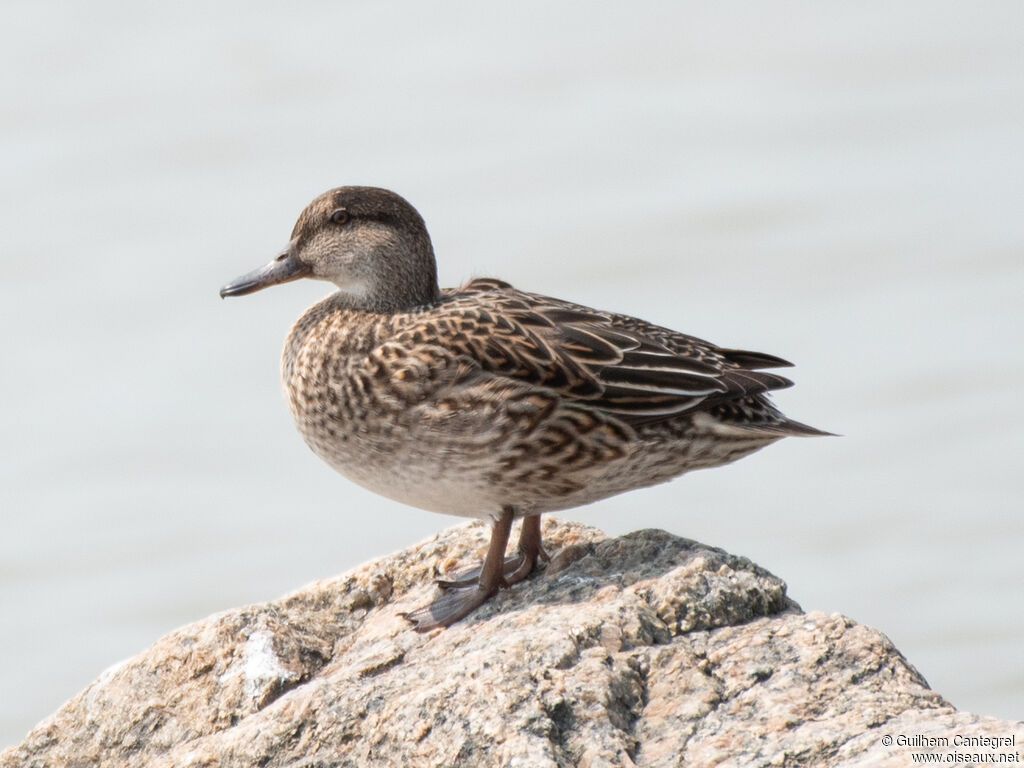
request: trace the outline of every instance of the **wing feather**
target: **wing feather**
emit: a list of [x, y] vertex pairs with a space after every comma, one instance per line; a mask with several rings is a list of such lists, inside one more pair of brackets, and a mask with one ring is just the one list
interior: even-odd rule
[[720, 348], [708, 342], [630, 317], [604, 312], [542, 296], [518, 291], [500, 280], [477, 279], [447, 294], [419, 323], [398, 331], [398, 341], [428, 339], [488, 373], [557, 391], [562, 397], [635, 423], [657, 421], [696, 409], [706, 410], [720, 403], [790, 386], [789, 379], [759, 369], [790, 365], [780, 358], [756, 352]]

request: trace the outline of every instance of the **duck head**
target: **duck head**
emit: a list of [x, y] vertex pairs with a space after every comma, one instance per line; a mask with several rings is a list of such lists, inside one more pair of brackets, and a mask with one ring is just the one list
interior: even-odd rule
[[422, 218], [412, 205], [395, 193], [376, 187], [345, 186], [327, 191], [310, 202], [299, 216], [287, 245], [271, 262], [234, 280], [219, 291], [221, 297], [244, 295], [271, 286], [303, 278], [325, 280], [337, 285], [343, 299], [350, 308], [384, 312], [402, 311], [433, 303], [439, 299], [435, 260], [429, 236]]

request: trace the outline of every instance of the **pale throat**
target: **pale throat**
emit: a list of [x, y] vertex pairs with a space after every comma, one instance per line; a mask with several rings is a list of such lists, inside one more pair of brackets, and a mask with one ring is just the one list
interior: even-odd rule
[[339, 292], [349, 297], [358, 303], [364, 302], [371, 293], [371, 286], [368, 280], [361, 277], [350, 276], [344, 277], [324, 278], [338, 287]]

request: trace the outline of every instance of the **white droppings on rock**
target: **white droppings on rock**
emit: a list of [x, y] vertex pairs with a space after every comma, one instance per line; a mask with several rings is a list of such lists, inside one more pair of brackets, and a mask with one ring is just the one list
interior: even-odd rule
[[269, 689], [282, 682], [288, 682], [296, 679], [296, 675], [283, 666], [273, 647], [271, 632], [261, 628], [252, 632], [241, 649], [241, 662], [233, 664], [220, 678], [222, 685], [234, 678], [241, 676], [245, 696], [253, 700], [260, 700]]

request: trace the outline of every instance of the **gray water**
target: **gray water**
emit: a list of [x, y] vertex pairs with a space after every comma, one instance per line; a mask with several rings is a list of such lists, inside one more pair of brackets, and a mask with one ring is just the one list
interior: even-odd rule
[[794, 360], [797, 385], [776, 398], [789, 415], [845, 437], [783, 442], [735, 465], [577, 510], [570, 515], [614, 534], [656, 526], [746, 555], [783, 577], [803, 608], [841, 612], [884, 631], [937, 689], [959, 708], [1024, 719], [1023, 515], [1024, 391], [1024, 6], [1017, 2], [969, 3], [518, 4], [506, 12], [476, 4], [353, 3], [271, 4], [7, 3], [0, 26], [0, 266], [2, 517], [0, 557], [0, 745], [18, 741], [30, 727], [104, 670], [175, 627], [229, 607], [269, 598], [411, 544], [457, 521], [373, 497], [322, 466], [294, 433], [277, 387], [278, 350], [291, 319], [327, 290], [323, 284], [293, 284], [227, 303], [216, 298], [220, 285], [275, 255], [305, 202], [328, 187], [352, 182], [392, 187], [417, 204], [433, 233], [444, 285], [493, 274], [524, 288], [630, 313], [732, 346], [762, 350]]

